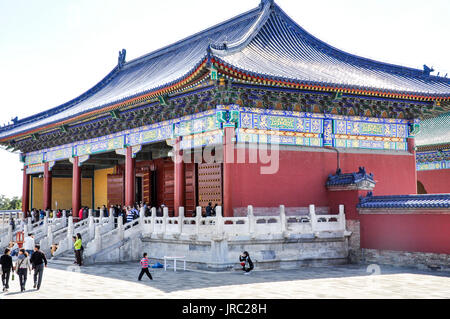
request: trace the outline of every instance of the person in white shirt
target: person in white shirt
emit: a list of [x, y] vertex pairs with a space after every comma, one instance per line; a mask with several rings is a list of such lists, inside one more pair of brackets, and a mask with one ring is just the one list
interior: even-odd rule
[[24, 242], [23, 247], [29, 255], [30, 257], [32, 254], [35, 246], [35, 242], [34, 237], [32, 234], [28, 234], [24, 239]]

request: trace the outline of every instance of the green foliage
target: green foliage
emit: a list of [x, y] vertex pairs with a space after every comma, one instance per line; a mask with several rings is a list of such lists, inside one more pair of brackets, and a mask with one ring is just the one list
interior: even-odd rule
[[11, 198], [8, 198], [4, 195], [0, 195], [0, 210], [20, 210], [22, 206], [22, 201], [20, 197], [15, 196]]

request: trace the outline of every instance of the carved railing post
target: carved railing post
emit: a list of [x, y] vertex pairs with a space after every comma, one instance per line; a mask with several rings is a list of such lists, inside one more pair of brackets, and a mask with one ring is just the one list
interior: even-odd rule
[[184, 213], [185, 215], [184, 207], [179, 207], [178, 224], [178, 233], [181, 234], [182, 234], [183, 228]]
[[52, 216], [53, 224], [55, 222], [57, 217], [56, 218], [57, 212], [55, 209], [52, 214]]
[[222, 236], [223, 235], [223, 231], [224, 225], [222, 213], [222, 208], [221, 206], [217, 206], [216, 209], [216, 215], [215, 219], [216, 233], [218, 236]]
[[196, 206], [196, 234], [198, 235], [200, 232], [200, 228], [202, 213], [202, 209], [199, 205], [197, 208]]
[[63, 227], [67, 227], [68, 223], [67, 216], [67, 214], [65, 210], [62, 211]]
[[253, 211], [253, 207], [252, 205], [248, 205], [247, 217], [248, 219], [248, 231], [250, 236], [253, 237], [254, 237], [255, 233], [255, 217]]
[[108, 221], [109, 225], [108, 228], [109, 230], [113, 230], [115, 225], [114, 224], [114, 209], [112, 208], [109, 209], [109, 214], [108, 219], [109, 217], [109, 223]]
[[315, 205], [311, 204], [310, 206], [309, 204], [309, 212], [311, 223], [312, 231], [315, 233], [317, 229], [317, 218], [315, 212]]
[[163, 210], [163, 234], [167, 233], [166, 232], [167, 226], [166, 228], [167, 223], [168, 213], [168, 207], [164, 207]]
[[94, 238], [95, 234], [95, 225], [94, 218], [93, 214], [92, 209], [89, 209], [88, 224], [89, 233], [89, 237], [90, 239]]
[[118, 219], [118, 237], [119, 241], [122, 241], [124, 238], [124, 232], [123, 219], [120, 215]]
[[341, 230], [345, 231], [346, 229], [346, 223], [345, 214], [344, 205], [339, 205], [339, 221]]
[[139, 218], [141, 227], [143, 230], [144, 224], [145, 212], [145, 208], [142, 206], [140, 209], [139, 214]]
[[95, 228], [94, 243], [95, 247], [95, 251], [96, 253], [100, 251], [101, 251], [102, 245], [101, 230], [101, 226], [96, 226]]
[[46, 234], [48, 230], [48, 216], [45, 216], [44, 218], [43, 229], [43, 233]]
[[47, 237], [48, 241], [47, 242], [50, 248], [53, 243], [53, 227], [54, 229], [53, 225], [48, 226]]
[[280, 205], [280, 229], [282, 234], [285, 234], [287, 230], [287, 220], [285, 211], [285, 207], [284, 205]]
[[156, 212], [156, 207], [152, 207], [151, 210], [151, 233], [153, 234], [155, 231]]
[[100, 220], [99, 224], [102, 225], [103, 225], [103, 219], [105, 216], [104, 217], [105, 213], [105, 212], [103, 208], [101, 208], [100, 211], [99, 216]]
[[12, 225], [9, 225], [8, 223], [8, 238], [7, 243], [8, 245], [10, 241], [13, 241], [13, 234]]

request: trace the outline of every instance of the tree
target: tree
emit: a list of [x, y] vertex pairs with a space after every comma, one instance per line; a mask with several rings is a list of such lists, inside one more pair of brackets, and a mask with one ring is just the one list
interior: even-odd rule
[[16, 196], [9, 198], [4, 195], [0, 195], [0, 210], [20, 210], [22, 206], [22, 199]]

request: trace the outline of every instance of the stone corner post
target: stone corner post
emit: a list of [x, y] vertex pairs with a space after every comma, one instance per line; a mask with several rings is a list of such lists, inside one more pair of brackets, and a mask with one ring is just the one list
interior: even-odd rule
[[255, 218], [254, 214], [253, 207], [252, 205], [248, 205], [247, 213], [248, 223], [248, 231], [250, 235], [251, 236], [253, 237], [255, 233]]
[[285, 211], [285, 207], [284, 205], [280, 205], [280, 230], [282, 234], [286, 233], [287, 229], [287, 220]]
[[346, 222], [344, 205], [339, 205], [339, 221], [341, 229], [344, 231], [346, 230]]
[[[196, 234], [198, 235], [200, 231], [200, 227], [202, 215], [202, 207], [198, 206], [196, 208], [196, 215], [195, 219], [196, 227]], [[217, 213], [216, 214], [217, 216]]]
[[218, 235], [222, 235], [223, 233], [224, 223], [222, 213], [222, 208], [221, 206], [217, 206], [216, 209], [216, 215], [215, 219], [216, 233]]
[[181, 234], [183, 230], [184, 215], [185, 215], [184, 207], [179, 207], [178, 220], [178, 233]]
[[310, 206], [309, 204], [309, 213], [311, 222], [312, 230], [314, 233], [317, 229], [317, 218], [315, 212], [315, 205], [311, 204]]
[[152, 207], [151, 210], [151, 233], [154, 233], [155, 231], [156, 212], [156, 207]]
[[163, 234], [167, 233], [166, 232], [166, 228], [168, 215], [168, 208], [166, 205], [163, 209]]
[[118, 227], [117, 225], [118, 231], [118, 237], [121, 242], [124, 238], [124, 232], [123, 221], [123, 217], [122, 219], [119, 215], [118, 222]]

